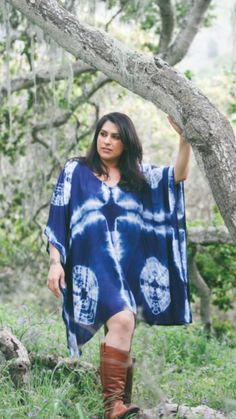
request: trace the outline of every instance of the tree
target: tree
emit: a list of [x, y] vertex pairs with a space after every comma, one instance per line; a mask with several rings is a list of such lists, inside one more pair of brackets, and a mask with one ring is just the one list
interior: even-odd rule
[[192, 83], [173, 69], [159, 57], [151, 57], [130, 49], [125, 45], [103, 31], [87, 25], [83, 24], [54, 0], [43, 0], [39, 2], [34, 0], [7, 0], [34, 23], [39, 26], [46, 32], [60, 45], [66, 50], [89, 65], [94, 66], [109, 77], [135, 93], [152, 102], [165, 112], [173, 116], [176, 121], [183, 127], [187, 139], [192, 145], [197, 161], [203, 169], [210, 184], [213, 195], [225, 222], [234, 240], [236, 236], [236, 186], [235, 182], [236, 170], [236, 145], [234, 133], [228, 121]]

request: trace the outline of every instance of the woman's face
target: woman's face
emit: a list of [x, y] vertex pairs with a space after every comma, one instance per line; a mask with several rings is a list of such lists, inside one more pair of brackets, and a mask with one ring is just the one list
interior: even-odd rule
[[100, 157], [105, 163], [109, 163], [113, 164], [118, 162], [119, 158], [123, 152], [124, 146], [120, 137], [119, 131], [117, 127], [114, 123], [110, 121], [106, 121], [103, 125], [98, 135], [97, 140], [97, 151]]

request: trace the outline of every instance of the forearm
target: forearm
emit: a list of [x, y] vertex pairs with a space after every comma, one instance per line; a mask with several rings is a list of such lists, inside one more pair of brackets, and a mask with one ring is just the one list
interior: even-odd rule
[[190, 163], [191, 149], [191, 147], [189, 143], [187, 143], [184, 137], [180, 135], [179, 148], [175, 164], [175, 180], [178, 181], [186, 179], [188, 175]]
[[49, 244], [50, 260], [50, 265], [58, 263], [60, 263], [60, 253], [56, 247], [54, 247], [50, 242]]

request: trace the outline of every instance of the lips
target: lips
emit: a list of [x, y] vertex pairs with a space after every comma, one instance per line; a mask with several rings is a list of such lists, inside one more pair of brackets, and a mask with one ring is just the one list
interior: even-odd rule
[[111, 149], [107, 148], [102, 148], [103, 151], [113, 151]]

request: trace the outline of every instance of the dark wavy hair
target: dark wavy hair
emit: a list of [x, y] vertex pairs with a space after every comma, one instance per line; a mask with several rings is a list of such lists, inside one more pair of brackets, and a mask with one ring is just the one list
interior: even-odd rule
[[108, 177], [108, 168], [101, 160], [97, 150], [97, 139], [100, 131], [105, 122], [110, 121], [117, 126], [121, 140], [124, 145], [124, 149], [118, 161], [118, 167], [120, 171], [121, 177], [119, 184], [124, 190], [129, 191], [142, 192], [147, 185], [146, 179], [141, 170], [139, 164], [142, 164], [143, 151], [142, 146], [133, 123], [131, 119], [125, 114], [117, 112], [112, 112], [101, 117], [96, 126], [94, 137], [90, 147], [87, 151], [86, 156], [76, 158], [83, 164], [87, 164], [91, 170], [98, 174], [99, 176], [104, 175], [106, 180]]

